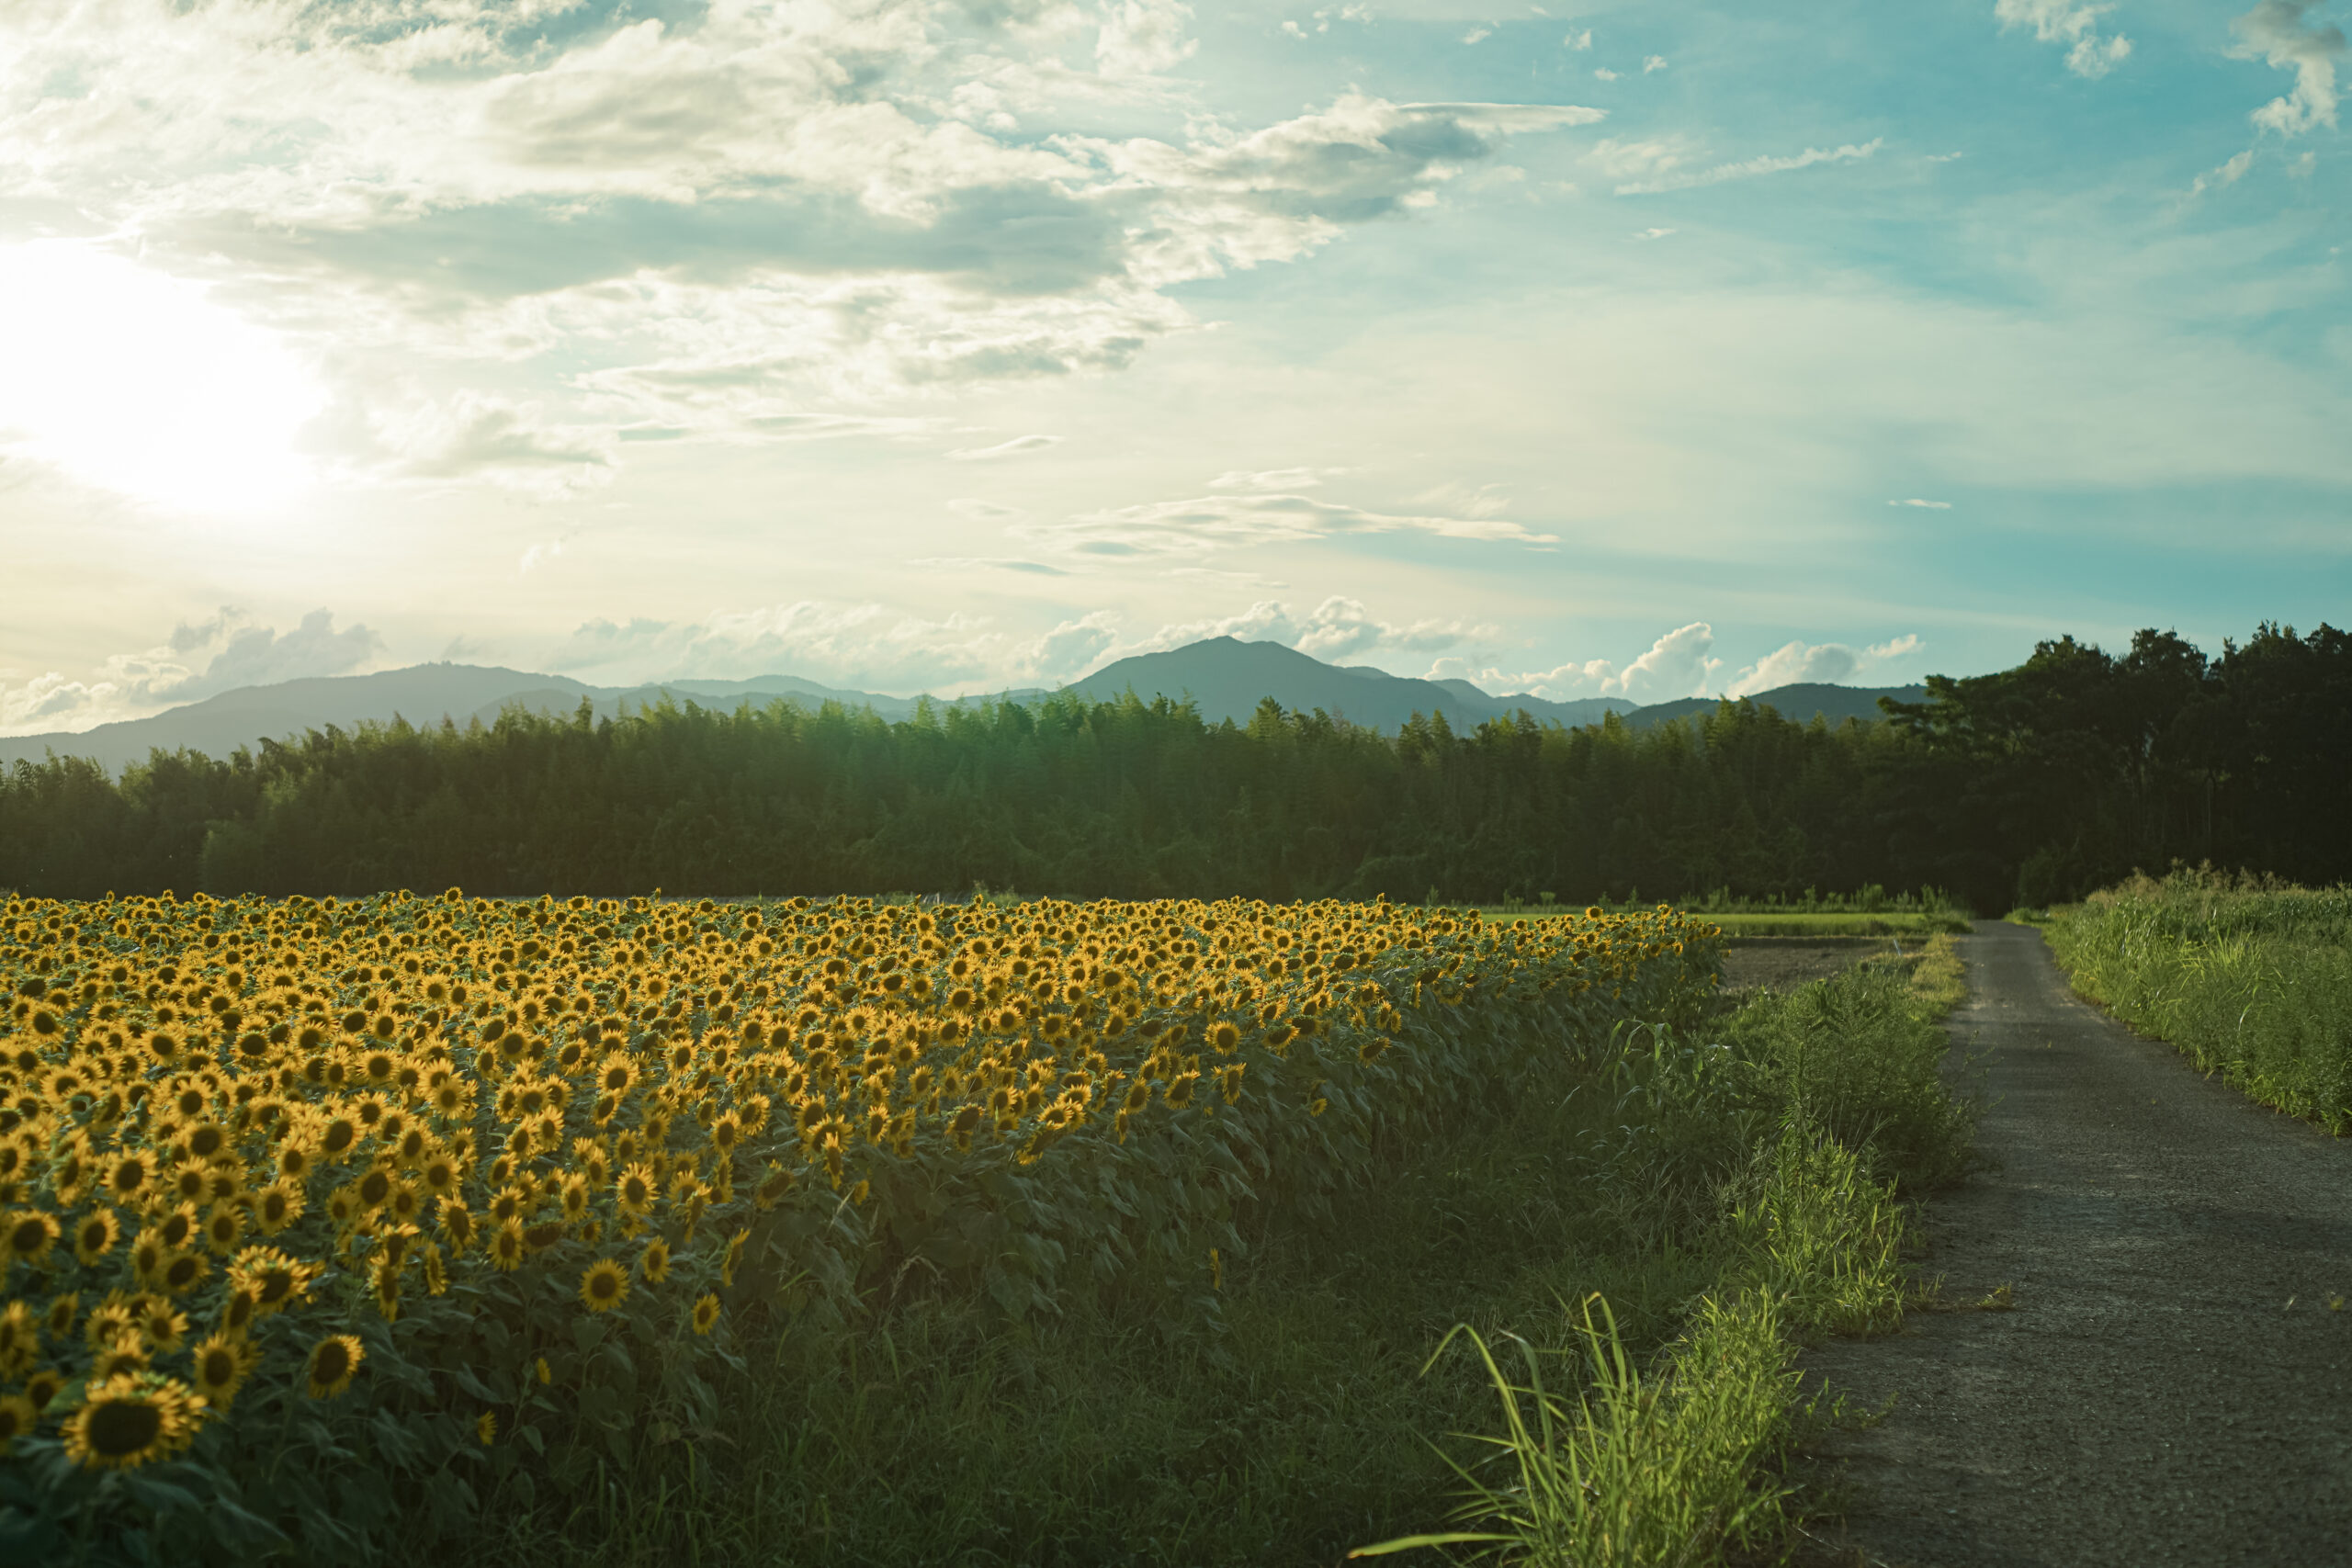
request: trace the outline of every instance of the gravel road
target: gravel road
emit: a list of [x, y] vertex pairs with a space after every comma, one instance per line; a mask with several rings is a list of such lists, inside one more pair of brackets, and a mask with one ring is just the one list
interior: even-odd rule
[[2073, 997], [2036, 930], [1984, 921], [1962, 942], [1972, 999], [1951, 1019], [1955, 1044], [1980, 1055], [1991, 1100], [1980, 1146], [2000, 1165], [1928, 1205], [1927, 1271], [1944, 1276], [1943, 1301], [1967, 1304], [2009, 1284], [2014, 1310], [1917, 1313], [1896, 1337], [1826, 1344], [1804, 1353], [1805, 1371], [1871, 1407], [1896, 1401], [1881, 1426], [1831, 1436], [1818, 1451], [1842, 1465], [1851, 1495], [1845, 1547], [1899, 1568], [2352, 1564], [2352, 1144], [2264, 1109]]

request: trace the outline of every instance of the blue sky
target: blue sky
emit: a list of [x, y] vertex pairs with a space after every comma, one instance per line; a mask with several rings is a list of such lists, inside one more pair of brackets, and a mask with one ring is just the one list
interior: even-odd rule
[[786, 672], [879, 692], [957, 692], [1069, 680], [1112, 658], [1220, 632], [1278, 638], [1320, 657], [1542, 694], [1657, 699], [1820, 678], [1874, 684], [2001, 667], [2061, 631], [2115, 644], [2153, 624], [2213, 646], [2263, 619], [2343, 624], [2352, 579], [2352, 183], [2343, 161], [2344, 0], [2196, 6], [2149, 0], [1924, 0], [1910, 6], [1238, 6], [1154, 0], [677, 4], [379, 0], [326, 5], [26, 1], [0, 15], [0, 547], [18, 569], [0, 630], [0, 732], [85, 728], [248, 682], [458, 658], [611, 681]]

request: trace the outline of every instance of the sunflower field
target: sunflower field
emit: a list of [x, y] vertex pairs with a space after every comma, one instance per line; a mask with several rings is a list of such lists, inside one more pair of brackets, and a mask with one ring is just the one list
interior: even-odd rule
[[1495, 925], [1472, 913], [1374, 904], [695, 902], [654, 898], [491, 901], [449, 893], [359, 899], [6, 901], [0, 911], [0, 1552], [10, 1559], [377, 1558], [466, 1529], [490, 1498], [571, 1486], [644, 1443], [708, 1430], [756, 1336], [851, 1334], [908, 1293], [967, 1292], [1022, 1319], [1089, 1292], [1214, 1331], [1225, 1273], [1248, 1263], [1245, 1216], [1256, 1205], [1324, 1211], [1431, 1128], [1513, 1092], [1545, 1055], [1597, 1050], [1616, 1020], [1695, 1017], [1720, 969], [1717, 931], [1668, 910]]

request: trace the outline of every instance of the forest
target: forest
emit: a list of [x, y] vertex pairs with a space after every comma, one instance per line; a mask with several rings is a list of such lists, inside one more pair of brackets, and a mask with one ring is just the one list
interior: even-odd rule
[[2171, 632], [2141, 631], [2120, 655], [2062, 637], [2007, 671], [1928, 681], [1928, 696], [1874, 723], [1799, 724], [1743, 700], [1651, 730], [1498, 719], [1459, 733], [1438, 716], [1385, 733], [1264, 703], [1247, 724], [1207, 723], [1182, 703], [1077, 699], [924, 710], [897, 724], [839, 706], [660, 707], [616, 720], [509, 712], [492, 725], [326, 728], [221, 759], [158, 752], [117, 777], [72, 757], [17, 763], [0, 780], [0, 886], [61, 898], [163, 892], [346, 894], [458, 886], [480, 895], [644, 891], [701, 896], [1007, 890], [1072, 897], [1385, 896], [1395, 901], [1666, 899], [1718, 888], [1749, 899], [1933, 886], [1984, 913], [2073, 897], [2140, 870], [2201, 863], [2322, 885], [2352, 878], [2352, 637], [2325, 624], [2305, 636], [2269, 623], [2212, 657]]

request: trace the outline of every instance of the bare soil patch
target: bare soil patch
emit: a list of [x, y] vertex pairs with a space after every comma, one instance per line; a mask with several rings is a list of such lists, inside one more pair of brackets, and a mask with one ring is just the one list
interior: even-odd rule
[[1927, 1207], [1928, 1270], [1942, 1275], [1942, 1301], [2007, 1308], [1918, 1313], [1894, 1338], [1817, 1346], [1802, 1358], [1809, 1382], [1893, 1411], [1877, 1427], [1833, 1433], [1818, 1449], [1851, 1499], [1838, 1559], [1924, 1568], [2352, 1563], [2352, 1144], [2259, 1107], [2073, 997], [2034, 930], [1983, 922], [1962, 943], [1972, 998], [1951, 1021], [1955, 1045], [1979, 1053], [1992, 1102], [1980, 1140], [1998, 1167]]

